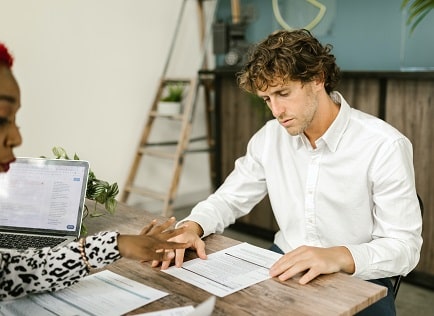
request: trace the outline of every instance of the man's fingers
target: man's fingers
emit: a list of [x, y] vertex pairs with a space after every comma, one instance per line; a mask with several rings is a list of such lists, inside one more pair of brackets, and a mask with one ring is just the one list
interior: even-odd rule
[[183, 249], [187, 248], [191, 246], [191, 243], [187, 243], [171, 242], [167, 242], [163, 244], [165, 245], [164, 247], [168, 249]]
[[164, 235], [165, 240], [166, 239], [170, 239], [186, 232], [187, 228], [188, 227], [181, 227], [174, 229], [170, 229], [163, 232], [160, 234]]
[[170, 262], [175, 256], [175, 255], [174, 251], [170, 250], [168, 251], [163, 252], [162, 257], [162, 259], [161, 260], [165, 262], [166, 261]]
[[154, 262], [157, 262], [157, 266], [159, 261], [168, 261], [170, 262], [175, 256], [175, 252], [171, 249], [159, 249], [155, 251], [155, 254], [154, 259], [156, 260], [153, 260], [152, 264], [154, 267]]
[[205, 243], [201, 240], [199, 240], [196, 245], [196, 251], [199, 258], [203, 259], [207, 259], [207, 256], [205, 250]]
[[177, 249], [175, 250], [176, 254], [175, 259], [175, 263], [176, 267], [181, 267], [183, 262], [185, 253], [185, 249]]
[[271, 267], [269, 272], [271, 277], [275, 277], [280, 275], [285, 271], [291, 266], [290, 264], [285, 262], [285, 258], [283, 257], [276, 262]]
[[318, 273], [317, 273], [312, 269], [310, 269], [300, 278], [299, 283], [303, 285], [306, 284], [315, 278], [320, 274]]
[[161, 268], [161, 270], [165, 270], [168, 269], [168, 268], [170, 265], [171, 260], [165, 260], [167, 261], [162, 261]]

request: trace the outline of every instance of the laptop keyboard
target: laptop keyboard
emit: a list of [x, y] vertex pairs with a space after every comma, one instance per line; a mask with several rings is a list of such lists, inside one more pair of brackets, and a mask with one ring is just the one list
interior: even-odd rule
[[8, 234], [0, 233], [0, 248], [7, 249], [16, 249], [21, 250], [30, 248], [34, 248], [53, 247], [57, 245], [66, 240], [66, 238], [62, 237], [37, 236], [33, 235], [24, 235]]

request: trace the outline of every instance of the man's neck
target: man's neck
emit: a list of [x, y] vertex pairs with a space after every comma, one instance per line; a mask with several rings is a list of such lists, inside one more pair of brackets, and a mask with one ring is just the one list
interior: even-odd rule
[[328, 129], [336, 118], [339, 112], [340, 108], [340, 104], [334, 102], [334, 100], [327, 94], [325, 93], [319, 97], [319, 104], [313, 120], [308, 128], [304, 132], [305, 135], [314, 149], [316, 148], [316, 140], [320, 138]]

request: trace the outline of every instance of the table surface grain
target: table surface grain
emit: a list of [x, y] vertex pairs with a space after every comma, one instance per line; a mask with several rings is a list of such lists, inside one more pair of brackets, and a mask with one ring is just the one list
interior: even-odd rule
[[[282, 283], [275, 278], [264, 281], [232, 294], [221, 298], [217, 297], [215, 309], [213, 315], [313, 315], [352, 315], [372, 304], [386, 295], [388, 289], [350, 276], [343, 273], [335, 273], [333, 274], [320, 276], [306, 285], [300, 285], [295, 277]], [[188, 283], [182, 281], [155, 268], [151, 268], [150, 263], [141, 263], [123, 258], [107, 267], [109, 270], [149, 286], [170, 293], [167, 296], [128, 313], [130, 315], [189, 305], [196, 305], [208, 298], [211, 294]], [[89, 218], [84, 221], [90, 235], [100, 231], [115, 230], [121, 233], [138, 233], [151, 219], [165, 220], [160, 216], [130, 207], [119, 202], [114, 216], [109, 214], [96, 218]], [[214, 234], [205, 238], [206, 250], [208, 254], [240, 243], [240, 241]], [[196, 257], [195, 251], [188, 250], [186, 254], [186, 261]], [[92, 201], [87, 201], [88, 206], [93, 208]]]

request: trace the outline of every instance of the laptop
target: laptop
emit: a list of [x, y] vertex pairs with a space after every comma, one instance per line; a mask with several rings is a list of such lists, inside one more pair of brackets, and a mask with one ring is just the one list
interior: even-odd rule
[[28, 249], [28, 248], [59, 247], [77, 239], [80, 234], [81, 224], [83, 215], [89, 169], [88, 161], [19, 157], [10, 167], [9, 171], [5, 173], [0, 173], [0, 251]]

